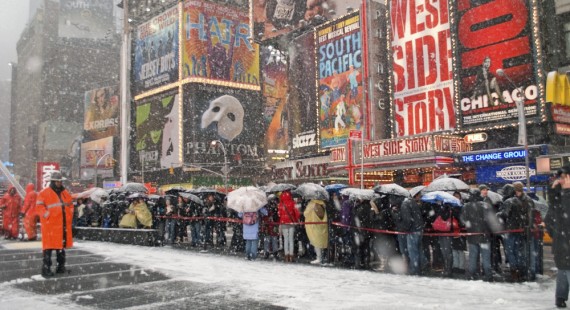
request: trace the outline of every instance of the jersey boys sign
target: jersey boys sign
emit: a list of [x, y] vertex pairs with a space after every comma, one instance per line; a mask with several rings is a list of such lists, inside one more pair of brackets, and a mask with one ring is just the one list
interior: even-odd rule
[[[516, 99], [525, 100], [525, 111], [527, 116], [536, 116], [538, 92], [534, 67], [531, 26], [531, 7], [528, 0], [505, 0], [481, 1], [477, 5], [475, 1], [460, 0], [456, 2], [458, 14], [457, 24], [458, 54], [460, 85], [460, 107], [463, 126], [468, 128], [499, 123], [517, 122]], [[506, 77], [497, 74], [500, 68], [514, 83], [509, 82]], [[521, 89], [522, 93], [517, 90], [517, 86]]]
[[454, 96], [453, 87], [449, 10], [447, 0], [422, 1], [390, 0], [391, 36], [393, 59], [393, 76], [395, 130], [397, 136], [406, 136], [455, 129], [456, 123], [453, 100]]

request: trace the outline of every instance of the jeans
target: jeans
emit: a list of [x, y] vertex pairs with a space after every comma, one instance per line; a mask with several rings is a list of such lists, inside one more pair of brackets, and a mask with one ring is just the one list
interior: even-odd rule
[[566, 301], [568, 298], [569, 290], [570, 274], [570, 270], [562, 270], [558, 269], [557, 273], [555, 298], [558, 299], [562, 299]]
[[191, 222], [190, 227], [191, 225], [191, 244], [192, 246], [196, 246], [200, 244], [202, 242], [201, 233], [201, 223], [198, 221], [194, 222]]
[[176, 237], [176, 228], [177, 220], [171, 219], [167, 219], [166, 224], [166, 234], [168, 234], [168, 240], [172, 245], [175, 241]]
[[483, 268], [485, 280], [492, 280], [491, 256], [490, 247], [490, 243], [468, 243], [469, 258], [468, 265], [468, 272], [469, 276], [474, 276], [477, 272], [479, 268], [478, 261], [479, 255], [481, 255], [481, 261]]
[[254, 239], [252, 240], [245, 240], [246, 244], [246, 258], [250, 260], [254, 260], [257, 258], [258, 244], [258, 239]]
[[205, 243], [208, 244], [213, 244], [213, 221], [209, 220], [206, 220], [204, 226], [204, 233], [203, 238]]
[[406, 235], [406, 239], [407, 251], [409, 259], [409, 275], [419, 275], [421, 272], [423, 251], [422, 250], [422, 238], [423, 232], [413, 232]]
[[525, 260], [527, 250], [525, 246], [526, 242], [525, 242], [523, 234], [519, 233], [513, 233], [511, 234], [507, 234], [505, 240], [506, 254], [511, 270], [516, 270], [523, 273], [526, 273]]
[[408, 248], [407, 243], [407, 235], [405, 234], [399, 234], [395, 236], [397, 236], [398, 246], [401, 254], [407, 259], [409, 258]]
[[[264, 250], [266, 254], [269, 253], [274, 253], [278, 251], [279, 249], [278, 240], [278, 236], [272, 236], [266, 235], [264, 239]], [[271, 252], [270, 249], [270, 245], [271, 247]]]
[[453, 264], [452, 243], [452, 237], [442, 236], [439, 237], [439, 242], [442, 254], [443, 261], [444, 265], [444, 275], [448, 276], [451, 275], [452, 271]]
[[293, 225], [281, 225], [281, 227], [284, 239], [284, 255], [294, 255], [294, 244], [295, 226]]

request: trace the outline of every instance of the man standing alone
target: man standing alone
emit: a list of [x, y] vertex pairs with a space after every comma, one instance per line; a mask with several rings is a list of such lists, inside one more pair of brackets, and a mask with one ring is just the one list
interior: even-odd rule
[[61, 172], [57, 171], [53, 171], [50, 177], [50, 182], [49, 186], [42, 190], [37, 197], [36, 208], [37, 213], [40, 217], [41, 221], [42, 242], [43, 256], [42, 276], [47, 277], [55, 275], [51, 270], [52, 263], [51, 258], [52, 251], [56, 249], [57, 261], [56, 273], [65, 273], [65, 249], [73, 246], [72, 229], [73, 209], [72, 198], [68, 191], [64, 188], [62, 183], [63, 179]]

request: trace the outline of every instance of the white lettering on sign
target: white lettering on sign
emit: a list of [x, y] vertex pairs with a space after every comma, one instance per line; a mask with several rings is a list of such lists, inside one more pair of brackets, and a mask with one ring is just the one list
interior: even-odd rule
[[[526, 179], [526, 167], [524, 166], [511, 166], [500, 169], [502, 170], [496, 172], [496, 177], [504, 179], [510, 181], [518, 181]], [[537, 175], [536, 174], [536, 170], [534, 169], [530, 169], [529, 167], [529, 176]]]
[[49, 186], [51, 174], [53, 171], [57, 170], [57, 167], [54, 165], [46, 165], [42, 167], [42, 172], [41, 170], [42, 176], [42, 188], [39, 190], [42, 190]]

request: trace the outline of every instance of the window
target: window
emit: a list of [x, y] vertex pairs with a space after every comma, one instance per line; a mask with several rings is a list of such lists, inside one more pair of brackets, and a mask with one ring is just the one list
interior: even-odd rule
[[564, 41], [565, 47], [564, 45], [566, 59], [570, 59], [570, 22], [567, 22], [563, 24], [563, 31]]

